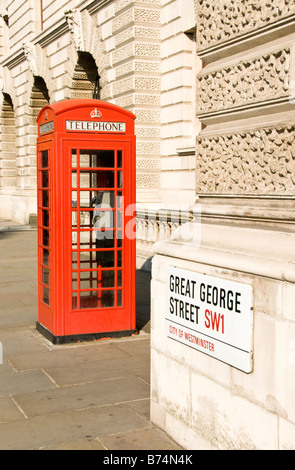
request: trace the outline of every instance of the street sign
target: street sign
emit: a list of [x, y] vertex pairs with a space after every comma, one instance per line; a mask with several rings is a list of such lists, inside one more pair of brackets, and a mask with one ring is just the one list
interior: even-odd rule
[[252, 350], [253, 322], [252, 289], [250, 285], [197, 273], [168, 266], [166, 281], [167, 304], [166, 309], [166, 333], [168, 337], [209, 355], [247, 373], [252, 372]]

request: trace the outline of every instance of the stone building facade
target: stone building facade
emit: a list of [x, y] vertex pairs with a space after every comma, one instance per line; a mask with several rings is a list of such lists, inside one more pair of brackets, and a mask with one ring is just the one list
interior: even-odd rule
[[[131, 111], [136, 115], [137, 159], [137, 266], [149, 268], [152, 260], [151, 391], [151, 418], [185, 448], [295, 449], [295, 427], [294, 386], [295, 381], [294, 232], [295, 34], [295, 2], [288, 0], [267, 1], [228, 0], [86, 0], [6, 0], [1, 2], [0, 21], [0, 216], [26, 225], [36, 212], [36, 117], [44, 104], [67, 99], [97, 96]], [[251, 336], [251, 370], [246, 373], [235, 367], [171, 339], [165, 329], [167, 279], [166, 271], [169, 267], [251, 286], [253, 296]]]
[[[222, 0], [215, 2], [196, 0], [196, 49], [203, 66], [196, 76], [196, 113], [202, 128], [196, 139], [196, 169], [195, 190], [201, 216], [201, 224], [194, 220], [189, 234], [200, 234], [193, 240], [182, 240], [181, 230], [178, 237], [157, 243], [154, 248], [152, 287], [152, 419], [187, 449], [295, 449], [295, 410], [294, 406], [295, 376], [294, 241], [294, 173], [295, 167], [294, 48], [295, 2], [273, 1]], [[247, 289], [246, 299], [251, 305], [246, 315], [250, 323], [234, 332], [232, 344], [227, 341], [234, 323], [228, 322], [229, 312], [222, 309], [227, 285]], [[249, 365], [244, 368], [241, 362], [233, 365], [231, 361], [239, 348], [243, 349], [242, 335], [247, 336]], [[237, 350], [228, 356], [216, 353], [226, 345]], [[207, 284], [207, 310], [201, 302]], [[200, 295], [192, 298], [192, 290], [197, 293], [200, 278]], [[187, 310], [176, 310], [181, 301]], [[237, 309], [237, 315], [243, 316], [243, 309]]]
[[[153, 0], [98, 0], [94, 1], [64, 0], [23, 1], [20, 9], [18, 0], [2, 2], [0, 16], [1, 104], [0, 209], [2, 217], [27, 225], [36, 212], [36, 117], [44, 104], [71, 98], [91, 98], [99, 87], [99, 97], [131, 111], [136, 115], [137, 157], [138, 251], [138, 265], [149, 265], [152, 244], [159, 235], [159, 209], [174, 207], [178, 212], [180, 203], [188, 211], [194, 200], [195, 182], [194, 141], [198, 127], [195, 115], [195, 69], [196, 65], [194, 28], [195, 21], [193, 0], [185, 2]], [[164, 210], [163, 221], [168, 235], [175, 224]], [[175, 31], [171, 34], [169, 24], [175, 22]]]

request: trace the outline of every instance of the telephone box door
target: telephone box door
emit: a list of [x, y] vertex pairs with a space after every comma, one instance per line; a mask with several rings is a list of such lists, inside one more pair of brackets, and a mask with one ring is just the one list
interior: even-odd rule
[[100, 141], [99, 144], [84, 140], [72, 142], [64, 141], [64, 152], [65, 162], [69, 171], [66, 197], [71, 211], [66, 222], [68, 229], [68, 259], [69, 267], [66, 282], [68, 286], [65, 325], [65, 331], [75, 334], [83, 330], [100, 331], [130, 330], [136, 328], [130, 315], [135, 296], [132, 272], [132, 258], [134, 243], [132, 193], [132, 187], [129, 183], [131, 142]]

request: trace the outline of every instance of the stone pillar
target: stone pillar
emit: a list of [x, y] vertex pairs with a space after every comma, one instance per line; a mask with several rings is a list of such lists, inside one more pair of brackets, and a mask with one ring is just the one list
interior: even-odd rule
[[16, 152], [15, 129], [15, 121], [13, 105], [9, 95], [3, 95], [1, 119], [2, 124], [1, 133], [1, 148], [0, 171], [0, 206], [1, 216], [4, 218], [11, 219], [11, 196], [16, 187]]

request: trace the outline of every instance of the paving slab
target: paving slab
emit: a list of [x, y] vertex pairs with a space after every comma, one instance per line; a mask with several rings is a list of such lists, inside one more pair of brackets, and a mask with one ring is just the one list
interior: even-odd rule
[[145, 419], [149, 420], [150, 416], [150, 397], [146, 398], [148, 399], [140, 399], [129, 402], [128, 401], [128, 406], [140, 415], [144, 417]]
[[108, 380], [114, 378], [138, 376], [145, 380], [149, 380], [150, 370], [149, 363], [142, 363], [142, 359], [135, 357], [130, 357], [124, 358], [120, 357], [118, 358], [110, 359], [103, 362], [101, 361], [90, 361], [83, 363], [75, 362], [74, 358], [72, 364], [68, 366], [48, 367], [45, 368], [46, 372], [57, 385], [60, 386], [79, 384], [103, 380]]
[[100, 438], [104, 436], [144, 429], [153, 426], [150, 422], [141, 417], [125, 404], [112, 405], [82, 410], [46, 415], [30, 419], [25, 419], [21, 421], [5, 423], [0, 423], [0, 450], [20, 450], [37, 449], [46, 446], [55, 445], [61, 442], [68, 442], [79, 441], [85, 439], [91, 439]]
[[79, 441], [67, 442], [62, 442], [55, 445], [50, 446], [46, 446], [38, 449], [39, 450], [55, 450], [53, 451], [60, 450], [69, 450], [67, 451], [76, 450], [89, 450], [93, 451], [98, 450], [107, 450], [105, 446], [100, 442], [98, 438], [94, 438], [96, 439], [87, 439]]
[[56, 386], [48, 376], [41, 370], [38, 369], [36, 370], [27, 371], [19, 373], [11, 372], [10, 374], [6, 374], [2, 381], [1, 378], [1, 371], [0, 374], [0, 397], [13, 395], [21, 393], [31, 393], [35, 391], [41, 390], [45, 390], [55, 388]]
[[3, 348], [3, 362], [0, 366], [0, 450], [119, 450], [174, 450], [179, 448], [171, 438], [150, 422], [150, 272], [137, 271], [137, 325], [140, 334], [127, 338], [111, 339], [64, 345], [53, 345], [37, 331], [35, 326], [38, 318], [37, 295], [37, 231], [26, 227], [16, 227], [0, 220], [0, 338]]
[[139, 400], [148, 398], [150, 393], [148, 384], [136, 377], [128, 377], [109, 380], [61, 388], [49, 389], [22, 394], [13, 394], [14, 401], [25, 414], [29, 418], [48, 414], [59, 413], [71, 410], [77, 410], [117, 403], [128, 402], [134, 400]]
[[181, 450], [182, 448], [168, 437], [163, 431], [156, 427], [151, 427], [151, 428], [133, 431], [126, 433], [119, 433], [115, 435], [101, 437], [101, 442], [109, 449], [120, 451], [121, 450], [131, 450], [129, 449], [138, 450]]
[[35, 354], [35, 351], [23, 352], [19, 354], [8, 353], [7, 356], [10, 362], [16, 369], [20, 371], [35, 368], [41, 368], [46, 369], [62, 367], [66, 368], [71, 366], [75, 367], [79, 364], [98, 361], [104, 363], [111, 360], [117, 360], [120, 358], [129, 358], [129, 355], [112, 344], [101, 344], [101, 347], [94, 347], [99, 345], [94, 344], [84, 347], [77, 346], [60, 348], [47, 347], [43, 342], [39, 340], [40, 350], [38, 355]]
[[37, 308], [33, 308], [18, 304], [20, 305], [17, 307], [12, 307], [8, 306], [2, 309], [0, 307], [0, 341], [1, 339], [1, 332], [8, 328], [17, 328], [26, 326], [30, 328], [36, 322], [37, 312]]
[[[44, 343], [40, 341], [40, 340], [32, 328], [24, 327], [14, 327], [10, 328], [1, 328], [0, 334], [3, 347], [3, 349], [5, 352], [5, 356], [9, 361], [11, 357], [25, 357], [27, 354], [31, 358], [37, 354], [39, 354], [45, 351], [47, 352], [47, 348]], [[30, 367], [25, 367], [28, 369], [32, 369], [31, 365]], [[1, 299], [1, 293], [0, 296]]]
[[16, 404], [11, 397], [6, 396], [1, 398], [0, 399], [0, 423], [20, 421], [24, 420], [25, 418], [24, 414], [22, 412]]

